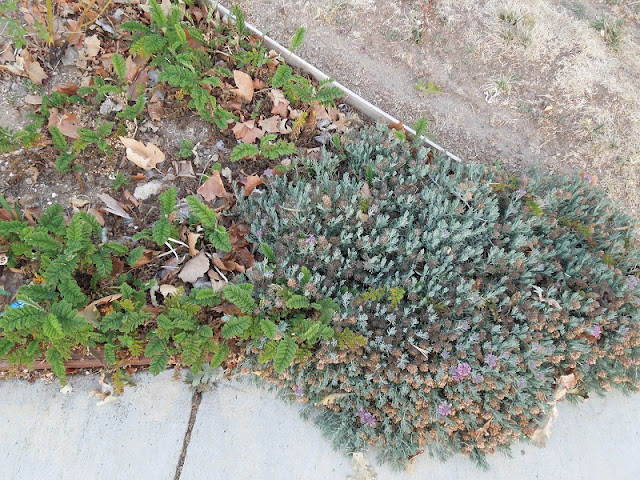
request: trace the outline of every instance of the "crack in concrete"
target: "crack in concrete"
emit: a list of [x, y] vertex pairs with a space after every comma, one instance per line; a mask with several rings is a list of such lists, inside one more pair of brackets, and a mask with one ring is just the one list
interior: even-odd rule
[[197, 414], [202, 398], [202, 392], [195, 391], [192, 397], [192, 403], [190, 416], [188, 426], [184, 438], [181, 454], [179, 458], [174, 477], [174, 480], [180, 480], [181, 475], [191, 437]]

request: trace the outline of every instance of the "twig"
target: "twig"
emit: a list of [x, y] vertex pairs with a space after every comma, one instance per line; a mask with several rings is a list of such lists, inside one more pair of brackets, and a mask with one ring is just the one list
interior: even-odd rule
[[307, 210], [308, 209], [301, 210], [303, 209], [296, 209], [285, 207], [281, 205], [280, 204], [280, 208], [281, 208], [284, 210], [294, 212], [306, 212]]
[[[170, 252], [174, 254], [177, 260], [179, 261], [179, 257], [177, 253], [173, 248], [169, 242], [165, 242], [165, 244], [170, 250]], [[169, 253], [168, 251], [167, 253]]]
[[169, 241], [174, 243], [188, 248], [189, 246], [183, 242], [169, 237], [168, 240]]
[[[629, 226], [613, 228], [609, 229], [611, 231], [621, 231], [633, 229], [639, 227], [640, 227], [640, 223], [636, 223], [638, 224], [629, 225]], [[640, 1], [638, 2], [635, 3], [640, 3]]]
[[428, 352], [425, 350], [417, 346], [410, 342], [408, 342], [409, 344], [421, 353], [424, 357], [428, 359]]
[[228, 283], [229, 281], [225, 275], [221, 272], [217, 266], [213, 265], [215, 270], [216, 270], [219, 275]]

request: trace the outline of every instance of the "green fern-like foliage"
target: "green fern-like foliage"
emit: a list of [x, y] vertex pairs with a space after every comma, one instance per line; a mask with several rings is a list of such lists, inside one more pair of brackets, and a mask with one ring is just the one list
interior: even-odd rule
[[247, 143], [240, 143], [232, 150], [230, 158], [232, 162], [236, 162], [243, 159], [251, 158], [255, 157], [259, 154], [260, 150], [256, 145]]
[[280, 88], [284, 86], [291, 78], [293, 74], [292, 68], [285, 64], [280, 64], [276, 70], [276, 71], [271, 79], [271, 85], [276, 88]]
[[136, 118], [143, 113], [146, 103], [146, 99], [144, 95], [139, 95], [136, 100], [135, 104], [132, 106], [127, 105], [123, 110], [116, 115], [118, 118], [122, 118], [133, 121]]
[[263, 136], [260, 142], [260, 152], [263, 157], [270, 159], [275, 159], [289, 155], [293, 155], [297, 153], [297, 148], [293, 142], [287, 142], [281, 139], [276, 139], [276, 135], [269, 134]]
[[119, 53], [114, 53], [111, 57], [111, 61], [115, 72], [119, 80], [122, 84], [125, 80], [126, 76], [126, 62], [124, 58]]
[[255, 302], [251, 294], [253, 289], [253, 285], [245, 283], [246, 284], [231, 284], [224, 287], [223, 292], [224, 298], [238, 307], [242, 312], [251, 313], [255, 306]]
[[230, 252], [232, 248], [230, 237], [224, 226], [218, 224], [217, 215], [215, 211], [206, 205], [194, 196], [189, 196], [186, 200], [191, 210], [192, 217], [197, 221], [201, 223], [208, 241], [216, 248], [225, 252]]

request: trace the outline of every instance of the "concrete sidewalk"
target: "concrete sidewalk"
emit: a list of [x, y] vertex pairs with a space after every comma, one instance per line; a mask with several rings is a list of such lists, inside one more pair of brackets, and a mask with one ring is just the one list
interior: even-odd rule
[[[356, 476], [349, 457], [333, 450], [313, 424], [302, 420], [297, 414], [299, 407], [280, 401], [271, 393], [240, 382], [220, 381], [217, 388], [203, 395], [185, 454], [181, 456], [192, 407], [192, 394], [187, 385], [173, 379], [170, 370], [157, 377], [142, 373], [135, 376], [136, 386], [127, 388], [116, 402], [97, 407], [97, 398], [88, 394], [100, 386], [96, 376], [71, 377], [73, 392], [62, 394], [58, 383], [11, 381], [0, 381], [0, 480], [133, 479], [174, 479], [181, 457], [184, 462], [180, 480], [246, 479], [341, 480]], [[625, 397], [613, 391], [605, 399], [593, 398], [578, 406], [563, 403], [559, 405], [560, 416], [554, 425], [552, 437], [544, 449], [524, 444], [514, 445], [512, 459], [501, 456], [491, 457], [491, 471], [480, 471], [466, 458], [458, 456], [443, 464], [424, 455], [418, 458], [413, 476], [376, 465], [373, 453], [366, 454], [378, 479], [400, 480], [405, 479], [486, 479], [635, 480], [640, 478], [640, 395]], [[371, 480], [371, 475], [358, 480]]]

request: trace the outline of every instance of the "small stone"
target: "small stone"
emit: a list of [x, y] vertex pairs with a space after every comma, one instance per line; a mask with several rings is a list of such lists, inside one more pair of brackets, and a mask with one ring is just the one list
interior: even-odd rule
[[163, 183], [158, 180], [154, 180], [147, 183], [138, 186], [134, 191], [134, 197], [139, 200], [145, 200], [149, 198], [158, 194], [163, 187]]

